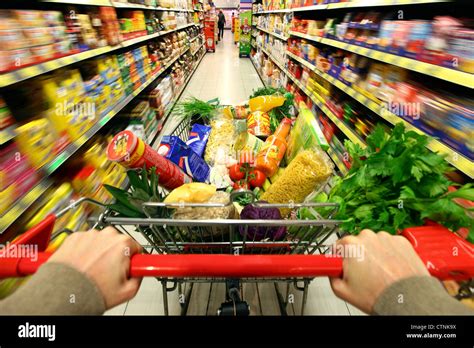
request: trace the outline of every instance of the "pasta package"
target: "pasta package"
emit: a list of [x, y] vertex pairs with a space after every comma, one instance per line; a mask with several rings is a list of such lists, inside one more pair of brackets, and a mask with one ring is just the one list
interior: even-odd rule
[[308, 108], [304, 107], [301, 110], [293, 126], [288, 142], [286, 154], [286, 160], [289, 164], [301, 150], [304, 149], [321, 147], [324, 151], [328, 151], [329, 145], [316, 119], [313, 114]]
[[236, 136], [235, 127], [233, 120], [225, 118], [220, 118], [210, 121], [211, 130], [207, 144], [204, 158], [207, 163], [212, 166], [215, 164], [226, 164], [227, 160], [233, 153], [233, 149]]
[[[324, 152], [317, 148], [313, 149], [307, 149], [299, 152], [284, 171], [260, 198], [271, 203], [303, 203], [306, 197], [326, 183], [332, 174], [334, 167], [330, 159]], [[287, 215], [291, 209], [283, 208], [280, 210], [283, 215]]]

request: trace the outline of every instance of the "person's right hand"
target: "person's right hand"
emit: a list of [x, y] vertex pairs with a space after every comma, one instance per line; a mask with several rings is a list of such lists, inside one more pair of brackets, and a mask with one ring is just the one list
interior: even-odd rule
[[354, 245], [357, 249], [364, 252], [356, 257], [343, 258], [343, 278], [331, 278], [331, 287], [337, 296], [367, 313], [372, 313], [377, 299], [385, 289], [397, 281], [414, 276], [429, 276], [429, 272], [407, 239], [401, 236], [393, 236], [386, 232], [375, 233], [369, 230], [364, 230], [357, 236], [347, 236], [336, 243], [343, 251], [345, 246]]
[[49, 258], [48, 262], [55, 262], [67, 264], [75, 268], [86, 275], [93, 280], [103, 295], [107, 310], [128, 300], [135, 296], [141, 284], [141, 279], [137, 278], [129, 278], [130, 260], [131, 256], [142, 251], [141, 246], [128, 236], [120, 233], [112, 227], [108, 227], [101, 231], [93, 230], [85, 232], [76, 232], [69, 236], [55, 253]]

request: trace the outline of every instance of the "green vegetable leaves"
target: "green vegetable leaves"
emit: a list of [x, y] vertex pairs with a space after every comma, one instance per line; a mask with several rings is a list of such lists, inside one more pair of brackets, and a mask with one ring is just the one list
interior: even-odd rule
[[207, 124], [215, 115], [219, 105], [218, 100], [213, 100], [206, 102], [193, 97], [191, 97], [177, 105], [173, 114], [173, 115], [191, 119], [195, 122], [201, 122]]
[[[161, 202], [164, 198], [159, 192], [159, 183], [158, 176], [154, 167], [150, 169], [151, 174], [149, 176], [147, 170], [145, 167], [139, 172], [132, 170], [128, 170], [127, 174], [130, 184], [130, 190], [128, 191], [108, 185], [104, 184], [104, 186], [115, 199], [114, 203], [108, 205], [108, 208], [117, 213], [121, 216], [138, 218], [147, 216], [143, 210], [142, 204], [146, 202]], [[150, 210], [151, 215], [157, 217], [167, 217], [165, 209], [161, 208], [151, 209]]]
[[[427, 149], [428, 138], [413, 131], [406, 132], [402, 123], [398, 123], [389, 135], [382, 126], [378, 126], [367, 138], [367, 146], [364, 150], [358, 145], [346, 141], [346, 147], [353, 161], [351, 169], [346, 177], [337, 181], [329, 195], [329, 201], [341, 203], [339, 209], [334, 217], [344, 221], [340, 228], [355, 235], [366, 228], [378, 231], [383, 230], [394, 234], [399, 230], [407, 227], [422, 225], [425, 219], [433, 220], [453, 230], [465, 227], [470, 228], [470, 238], [474, 241], [474, 224], [466, 209], [457, 204], [453, 199], [460, 198], [474, 201], [474, 189], [471, 184], [465, 185], [454, 192], [448, 193], [448, 186], [456, 186], [445, 175], [451, 168], [443, 157]], [[324, 216], [324, 211], [318, 210]]]

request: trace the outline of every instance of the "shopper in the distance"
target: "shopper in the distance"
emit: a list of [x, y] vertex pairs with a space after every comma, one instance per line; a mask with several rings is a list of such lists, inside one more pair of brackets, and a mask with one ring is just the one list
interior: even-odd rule
[[218, 40], [222, 40], [223, 38], [225, 23], [226, 25], [225, 15], [224, 15], [222, 10], [219, 10], [218, 17]]
[[[101, 231], [78, 232], [70, 236], [58, 250], [27, 283], [6, 299], [0, 302], [0, 314], [19, 315], [98, 315], [109, 309], [134, 297], [138, 290], [141, 280], [129, 277], [130, 257], [136, 253], [141, 252], [141, 247], [129, 237], [118, 233], [115, 229], [109, 227]], [[434, 315], [472, 315], [474, 312], [449, 296], [438, 280], [430, 276], [424, 265], [408, 241], [399, 236], [392, 236], [384, 232], [376, 234], [365, 229], [358, 237], [352, 236], [346, 237], [339, 241], [340, 245], [354, 244], [364, 246], [364, 258], [345, 258], [343, 264], [343, 279], [331, 279], [331, 284], [336, 295], [367, 313], [385, 315], [401, 314]]]

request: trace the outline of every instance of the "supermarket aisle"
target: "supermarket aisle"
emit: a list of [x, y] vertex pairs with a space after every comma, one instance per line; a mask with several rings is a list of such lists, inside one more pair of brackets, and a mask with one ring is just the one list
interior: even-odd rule
[[183, 96], [194, 96], [201, 99], [206, 100], [212, 99], [218, 97], [222, 104], [237, 104], [247, 99], [253, 90], [262, 86], [261, 82], [249, 59], [238, 57], [238, 47], [233, 42], [233, 34], [228, 29], [224, 33], [224, 38], [216, 47], [216, 52], [206, 54], [200, 66], [191, 80]]
[[[191, 96], [204, 100], [219, 98], [221, 104], [238, 104], [248, 98], [254, 89], [258, 88], [263, 86], [259, 77], [249, 59], [245, 58], [240, 59], [238, 55], [238, 47], [233, 42], [233, 33], [228, 30], [224, 30], [224, 39], [216, 45], [216, 52], [206, 54], [187, 86], [180, 99], [181, 100]], [[168, 134], [180, 121], [176, 119], [170, 119], [163, 130], [162, 134]]]
[[[218, 44], [215, 53], [207, 53], [188, 85], [181, 98], [192, 96], [205, 100], [209, 100], [218, 97], [222, 104], [237, 104], [247, 99], [255, 88], [263, 87], [261, 82], [249, 59], [238, 57], [238, 48], [233, 43], [233, 37], [231, 31], [225, 31], [224, 40]], [[163, 297], [161, 283], [152, 278], [145, 278], [138, 294], [133, 300], [128, 303], [112, 309], [108, 314], [117, 315], [163, 315]], [[325, 314], [356, 315], [360, 312], [334, 296], [327, 278], [319, 278], [310, 283], [309, 292], [305, 313], [308, 315]], [[188, 310], [188, 315], [215, 315], [225, 296], [225, 285], [219, 283], [205, 284], [194, 284], [190, 304]], [[252, 283], [243, 285], [243, 298], [251, 305], [251, 315], [280, 315], [274, 284], [270, 283], [264, 283], [256, 284]], [[287, 306], [288, 314], [299, 314], [302, 298], [302, 294], [291, 286], [288, 295], [295, 299], [294, 304]], [[180, 298], [177, 290], [168, 294], [170, 315], [180, 315]], [[170, 119], [167, 123], [162, 134], [169, 134], [180, 120]], [[279, 284], [280, 291], [286, 295], [286, 284]]]

